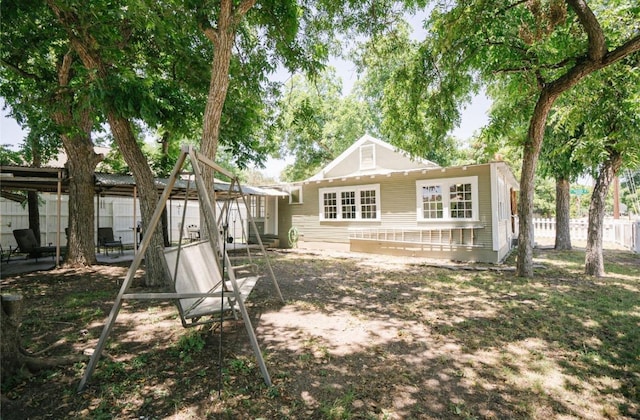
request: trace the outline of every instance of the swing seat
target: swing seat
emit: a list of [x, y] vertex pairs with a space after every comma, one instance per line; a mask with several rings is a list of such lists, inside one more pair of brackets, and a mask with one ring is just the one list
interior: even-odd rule
[[[199, 321], [203, 317], [211, 316], [230, 310], [234, 311], [234, 318], [236, 309], [235, 297], [231, 280], [222, 281], [218, 256], [214, 254], [211, 245], [207, 239], [178, 247], [165, 249], [164, 254], [171, 277], [176, 280], [174, 285], [176, 294], [210, 294], [214, 296], [199, 297], [177, 298], [177, 304], [184, 326], [200, 325], [207, 322]], [[255, 286], [260, 276], [256, 275], [257, 267], [254, 263], [242, 266], [232, 267], [234, 272], [241, 298], [244, 302]], [[176, 260], [178, 261], [176, 276]], [[208, 322], [215, 322], [215, 319]]]

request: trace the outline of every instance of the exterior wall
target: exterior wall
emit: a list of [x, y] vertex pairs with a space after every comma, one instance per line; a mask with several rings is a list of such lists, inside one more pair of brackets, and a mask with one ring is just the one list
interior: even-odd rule
[[343, 160], [329, 171], [324, 174], [328, 178], [346, 176], [352, 175], [354, 172], [371, 173], [379, 172], [382, 170], [388, 170], [396, 171], [401, 170], [416, 169], [424, 167], [424, 163], [411, 160], [410, 158], [374, 142], [367, 142], [366, 145], [373, 145], [375, 149], [375, 168], [360, 171], [360, 150], [357, 149]]
[[[314, 243], [349, 243], [349, 230], [354, 228], [401, 229], [411, 229], [416, 230], [466, 228], [465, 232], [472, 228], [474, 237], [473, 246], [439, 247], [425, 247], [418, 244], [419, 250], [413, 249], [402, 251], [398, 245], [392, 245], [389, 241], [381, 242], [372, 242], [352, 241], [359, 245], [351, 249], [372, 252], [397, 252], [403, 255], [412, 255], [419, 251], [421, 255], [469, 261], [499, 262], [504, 252], [501, 246], [496, 252], [493, 242], [492, 191], [490, 171], [491, 164], [462, 167], [418, 170], [378, 175], [370, 175], [319, 181], [307, 181], [302, 183], [303, 193], [303, 204], [289, 204], [288, 199], [279, 199], [279, 233], [281, 240], [281, 245], [286, 246], [287, 231], [294, 226], [300, 234], [299, 246], [303, 247], [305, 242]], [[417, 202], [416, 181], [466, 177], [477, 176], [478, 216], [475, 221], [417, 221]], [[381, 207], [381, 219], [377, 221], [320, 221], [319, 216], [319, 188], [368, 185], [369, 184], [380, 184], [380, 196], [378, 202]], [[450, 240], [455, 243], [457, 239], [457, 234]], [[466, 232], [465, 243], [470, 241]]]
[[512, 248], [513, 239], [517, 237], [515, 225], [517, 215], [512, 215], [511, 191], [512, 187], [507, 176], [511, 173], [506, 173], [506, 166], [503, 164], [492, 164], [490, 168], [491, 178], [491, 209], [493, 217], [493, 223], [495, 227], [493, 230], [493, 250], [497, 252], [499, 262], [507, 256], [508, 256]]
[[350, 250], [354, 252], [375, 253], [398, 256], [423, 257], [456, 261], [475, 262], [482, 262], [497, 263], [495, 251], [484, 248], [475, 248], [460, 246], [451, 247], [445, 246], [421, 244], [409, 244], [400, 242], [386, 241], [364, 241], [351, 239], [351, 243]]

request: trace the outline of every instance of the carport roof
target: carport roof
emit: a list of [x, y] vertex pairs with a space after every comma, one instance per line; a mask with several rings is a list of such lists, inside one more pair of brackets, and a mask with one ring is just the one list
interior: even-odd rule
[[[64, 168], [37, 168], [18, 166], [0, 166], [0, 189], [4, 192], [25, 190], [56, 193], [58, 189], [58, 183], [60, 182], [61, 192], [68, 193], [69, 187], [68, 171]], [[95, 180], [94, 184], [96, 194], [107, 196], [133, 196], [136, 185], [132, 176], [101, 173], [95, 173]], [[198, 199], [194, 183], [180, 178], [175, 184], [170, 197], [175, 198], [179, 197], [183, 198], [187, 193], [190, 199]], [[279, 196], [288, 194], [274, 189], [248, 186], [242, 185], [243, 194], [267, 196]], [[214, 185], [216, 193], [224, 196], [240, 192], [236, 184], [231, 192], [229, 183], [217, 180]], [[168, 178], [156, 178], [154, 182], [159, 192], [164, 190], [168, 182]]]

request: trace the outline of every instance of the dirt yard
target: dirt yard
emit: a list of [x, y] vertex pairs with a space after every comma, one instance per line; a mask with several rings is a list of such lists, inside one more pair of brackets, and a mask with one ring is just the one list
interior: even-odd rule
[[[75, 391], [87, 363], [82, 362], [18, 378], [3, 378], [1, 418], [5, 420], [58, 418], [187, 419], [215, 418], [314, 419], [477, 419], [484, 418], [565, 419], [640, 418], [640, 257], [626, 252], [606, 252], [607, 274], [603, 279], [585, 278], [580, 272], [584, 254], [579, 252], [536, 251], [536, 276], [532, 281], [514, 277], [512, 264], [464, 266], [425, 260], [321, 252], [281, 251], [269, 253], [286, 304], [281, 304], [269, 279], [261, 279], [246, 303], [274, 386], [265, 387], [241, 321], [225, 321], [222, 329], [207, 327], [183, 329], [175, 306], [171, 302], [127, 301], [86, 391]], [[22, 293], [26, 304], [21, 331], [25, 349], [42, 357], [77, 354], [94, 348], [129, 265], [98, 265], [84, 270], [58, 269], [2, 279], [2, 293]]]

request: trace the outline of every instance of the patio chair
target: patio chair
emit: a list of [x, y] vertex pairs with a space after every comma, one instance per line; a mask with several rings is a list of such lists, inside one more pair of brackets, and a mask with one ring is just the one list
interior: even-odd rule
[[17, 243], [17, 253], [23, 253], [28, 254], [29, 257], [34, 258], [37, 262], [39, 257], [47, 255], [56, 256], [56, 246], [38, 246], [38, 244], [34, 233], [32, 229], [17, 229], [12, 232]]
[[110, 247], [111, 249], [115, 248], [119, 249], [120, 255], [123, 255], [123, 245], [120, 237], [116, 240], [115, 240], [112, 227], [103, 227], [98, 229], [98, 251], [99, 253], [102, 246], [106, 255], [110, 255], [108, 254]]
[[196, 225], [189, 225], [187, 228], [188, 237], [190, 242], [199, 241], [200, 239], [200, 230], [198, 226]]

